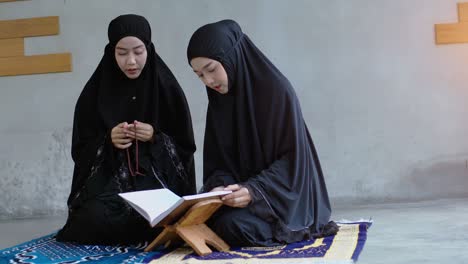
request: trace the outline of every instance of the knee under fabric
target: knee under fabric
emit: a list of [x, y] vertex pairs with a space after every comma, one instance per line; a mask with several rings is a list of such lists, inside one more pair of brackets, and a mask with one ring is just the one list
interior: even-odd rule
[[223, 240], [231, 246], [273, 246], [281, 244], [274, 240], [270, 224], [254, 215], [246, 208], [238, 208], [224, 207], [217, 211], [209, 221], [208, 224]]

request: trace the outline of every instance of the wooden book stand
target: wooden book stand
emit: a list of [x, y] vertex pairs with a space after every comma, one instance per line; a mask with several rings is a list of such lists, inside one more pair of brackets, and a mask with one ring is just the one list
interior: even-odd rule
[[218, 198], [201, 201], [195, 204], [173, 225], [165, 225], [163, 230], [150, 245], [145, 248], [145, 252], [151, 251], [155, 247], [159, 245], [164, 245], [165, 249], [172, 244], [182, 242], [181, 239], [191, 246], [198, 255], [203, 256], [212, 253], [211, 249], [206, 245], [210, 245], [220, 251], [225, 251], [229, 250], [229, 246], [205, 224], [205, 221], [209, 219], [214, 212], [222, 205], [222, 201]]

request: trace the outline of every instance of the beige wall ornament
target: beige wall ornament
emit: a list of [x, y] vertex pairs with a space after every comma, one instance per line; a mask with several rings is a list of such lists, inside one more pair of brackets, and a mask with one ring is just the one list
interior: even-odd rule
[[464, 43], [468, 43], [468, 1], [463, 3], [458, 3], [458, 23], [440, 24], [435, 24], [435, 34], [436, 44], [445, 44]]
[[[5, 76], [24, 75], [45, 73], [68, 72], [72, 71], [71, 60], [71, 53], [63, 53], [39, 55], [31, 55], [25, 56], [24, 49], [24, 38], [29, 37], [55, 35], [59, 34], [59, 16], [50, 16], [48, 17], [42, 17], [11, 20], [0, 20], [0, 76]], [[10, 2], [15, 0], [0, 0], [0, 2]]]

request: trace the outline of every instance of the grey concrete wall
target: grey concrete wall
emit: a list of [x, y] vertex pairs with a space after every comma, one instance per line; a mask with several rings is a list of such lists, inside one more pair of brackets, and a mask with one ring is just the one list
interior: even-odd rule
[[332, 201], [370, 201], [377, 202], [463, 196], [468, 196], [468, 142], [465, 137], [468, 133], [468, 73], [468, 44], [438, 46], [434, 45], [434, 24], [457, 21], [456, 0], [236, 0], [158, 0], [133, 1], [111, 0], [36, 0], [0, 4], [0, 20], [55, 15], [60, 16], [60, 35], [26, 39], [26, 54], [69, 52], [73, 53], [73, 72], [0, 78], [0, 218], [25, 217], [64, 212], [72, 174], [70, 147], [73, 109], [78, 95], [100, 60], [107, 40], [107, 25], [112, 18], [123, 13], [138, 13], [148, 18], [153, 28], [153, 40], [158, 51], [177, 77], [186, 93], [192, 112], [198, 149], [196, 156], [198, 180], [200, 185], [202, 166], [201, 155], [207, 98], [204, 88], [188, 66], [185, 55], [187, 42], [195, 29], [204, 24], [226, 18], [236, 19], [251, 38], [288, 77], [295, 87], [301, 102], [305, 119], [318, 149]]

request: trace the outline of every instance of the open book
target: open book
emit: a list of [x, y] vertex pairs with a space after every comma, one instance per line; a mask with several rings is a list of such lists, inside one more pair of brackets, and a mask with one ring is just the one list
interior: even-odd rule
[[159, 189], [139, 191], [123, 193], [118, 194], [125, 200], [138, 212], [145, 218], [146, 218], [152, 227], [157, 225], [162, 226], [170, 224], [176, 221], [194, 204], [201, 201], [225, 195], [230, 193], [233, 191], [216, 191], [180, 197], [168, 189], [162, 188], [164, 189]]

